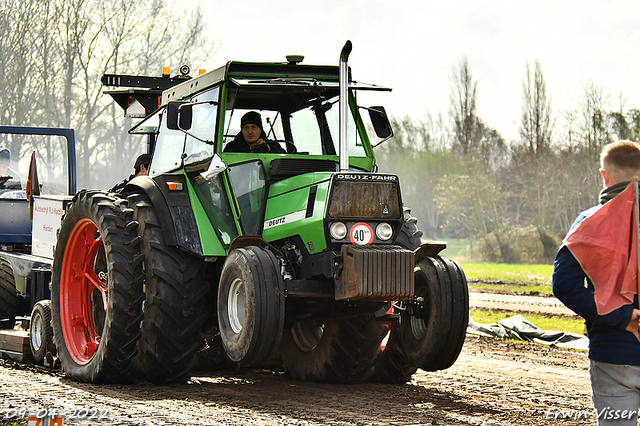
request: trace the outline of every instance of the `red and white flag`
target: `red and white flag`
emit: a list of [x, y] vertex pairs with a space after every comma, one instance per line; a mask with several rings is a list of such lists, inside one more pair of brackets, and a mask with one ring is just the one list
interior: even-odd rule
[[634, 207], [636, 203], [635, 180], [627, 188], [593, 214], [585, 219], [565, 237], [564, 243], [579, 263], [586, 274], [594, 285], [597, 310], [599, 315], [605, 315], [626, 304], [632, 303], [638, 290], [638, 242], [635, 212]]

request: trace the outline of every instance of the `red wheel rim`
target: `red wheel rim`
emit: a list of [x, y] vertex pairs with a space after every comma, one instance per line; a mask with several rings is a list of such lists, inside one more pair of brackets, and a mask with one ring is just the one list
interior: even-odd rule
[[102, 246], [102, 239], [94, 222], [89, 219], [81, 219], [74, 227], [68, 239], [63, 261], [60, 280], [60, 305], [61, 323], [67, 348], [74, 361], [82, 365], [88, 363], [93, 357], [100, 342], [102, 330], [96, 331], [94, 312], [96, 306], [95, 298], [92, 302], [92, 295], [97, 290], [101, 296], [103, 306], [105, 311], [107, 306], [107, 280], [106, 273], [99, 277], [95, 269], [96, 261], [99, 250]]

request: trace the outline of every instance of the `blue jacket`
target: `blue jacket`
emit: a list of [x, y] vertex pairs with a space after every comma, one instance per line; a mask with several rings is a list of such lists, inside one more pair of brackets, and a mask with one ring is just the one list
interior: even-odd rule
[[[640, 343], [633, 334], [625, 330], [630, 321], [634, 305], [638, 307], [638, 300], [637, 295], [633, 304], [625, 305], [606, 315], [598, 315], [594, 295], [594, 287], [571, 252], [563, 244], [556, 257], [552, 279], [553, 294], [569, 308], [585, 319], [588, 335], [590, 340], [589, 351], [589, 359], [613, 364], [632, 365], [640, 365]], [[580, 214], [572, 226], [572, 230], [581, 221], [597, 211], [602, 205], [598, 205]]]

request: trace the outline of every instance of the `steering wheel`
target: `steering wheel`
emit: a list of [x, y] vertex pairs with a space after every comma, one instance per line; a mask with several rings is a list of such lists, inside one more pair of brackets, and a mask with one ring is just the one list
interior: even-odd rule
[[1, 176], [0, 179], [0, 188], [4, 188], [5, 183], [9, 180], [14, 178], [11, 176]]
[[26, 192], [25, 190], [13, 189], [4, 189], [0, 188], [0, 199], [10, 199], [15, 200], [22, 199], [26, 199]]
[[281, 143], [281, 142], [285, 144], [286, 146], [286, 150], [288, 154], [293, 154], [297, 153], [297, 147], [291, 141], [283, 140], [277, 140], [273, 142]]
[[251, 147], [251, 152], [270, 152], [263, 149], [269, 145], [276, 146], [281, 148], [280, 143], [285, 143], [286, 147], [287, 145], [286, 153], [297, 153], [297, 148], [292, 142], [284, 140], [270, 140]]

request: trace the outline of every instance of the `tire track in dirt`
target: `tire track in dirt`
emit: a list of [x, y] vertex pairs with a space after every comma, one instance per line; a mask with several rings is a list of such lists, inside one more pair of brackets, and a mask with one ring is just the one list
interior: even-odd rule
[[580, 318], [576, 314], [565, 306], [556, 298], [552, 296], [535, 296], [492, 293], [470, 290], [469, 294], [470, 304], [470, 308], [492, 309], [528, 313], [536, 313], [546, 315], [559, 315], [576, 318]]

